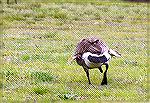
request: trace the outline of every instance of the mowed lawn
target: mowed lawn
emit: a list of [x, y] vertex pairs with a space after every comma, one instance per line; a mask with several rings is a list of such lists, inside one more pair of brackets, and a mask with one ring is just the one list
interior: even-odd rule
[[[57, 2], [27, 2], [20, 2], [17, 4], [12, 3], [8, 5], [5, 3], [1, 3], [2, 7], [1, 12], [2, 14], [0, 23], [1, 29], [1, 46], [0, 44], [1, 52], [1, 75], [0, 79], [1, 101], [4, 103], [33, 103], [74, 102], [104, 102], [102, 103], [109, 102], [147, 102], [150, 96], [148, 93], [149, 89], [148, 78], [148, 51], [149, 53], [148, 44], [148, 20], [148, 4], [144, 3], [135, 3], [114, 1], [102, 2], [81, 2], [67, 3], [67, 1], [61, 2], [61, 3], [57, 0]], [[91, 36], [95, 36], [104, 40], [110, 48], [117, 50], [123, 56], [120, 58], [112, 58], [108, 72], [108, 85], [102, 86], [100, 84], [104, 75], [97, 69], [90, 70], [90, 77], [93, 85], [89, 85], [84, 70], [75, 61], [68, 65], [68, 60], [73, 54], [77, 43], [83, 38], [89, 37]], [[102, 70], [106, 70], [104, 66]]]

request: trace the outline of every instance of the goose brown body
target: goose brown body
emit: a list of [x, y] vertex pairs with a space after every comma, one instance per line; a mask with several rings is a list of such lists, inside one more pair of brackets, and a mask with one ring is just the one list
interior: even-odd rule
[[[102, 74], [103, 72], [103, 71], [101, 67], [103, 65], [107, 66], [106, 67], [106, 69], [104, 73], [103, 79], [101, 85], [107, 85], [107, 74], [108, 66], [109, 66], [107, 61], [99, 64], [102, 64], [98, 66], [100, 67], [96, 66], [93, 66], [89, 67], [90, 64], [86, 61], [88, 59], [83, 59], [83, 54], [88, 53], [90, 53], [96, 55], [102, 55], [104, 53], [110, 54], [112, 56], [121, 57], [121, 55], [117, 52], [111, 49], [109, 49], [107, 45], [102, 40], [95, 37], [91, 37], [89, 38], [83, 39], [77, 44], [74, 55], [73, 59], [75, 59], [78, 64], [83, 67], [83, 68], [86, 73], [89, 83], [90, 85], [91, 83], [89, 76], [89, 69], [91, 69], [95, 68], [95, 67], [99, 69]], [[88, 63], [89, 65], [87, 65]], [[92, 58], [91, 59], [92, 61]]]

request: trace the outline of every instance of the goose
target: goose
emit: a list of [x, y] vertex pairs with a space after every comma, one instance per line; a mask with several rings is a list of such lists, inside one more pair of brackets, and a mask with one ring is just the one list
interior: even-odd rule
[[89, 75], [89, 69], [99, 68], [97, 69], [99, 69], [101, 73], [103, 73], [102, 66], [103, 65], [105, 65], [106, 69], [103, 76], [103, 81], [102, 79], [101, 85], [107, 85], [107, 73], [109, 66], [109, 61], [110, 61], [112, 56], [119, 57], [121, 57], [121, 54], [116, 51], [113, 50], [108, 47], [102, 40], [95, 37], [88, 37], [90, 38], [83, 39], [78, 43], [75, 50], [75, 54], [73, 56], [71, 61], [74, 60], [76, 60], [77, 64], [83, 67], [83, 68], [86, 73], [86, 74], [89, 84], [91, 84], [90, 78]]

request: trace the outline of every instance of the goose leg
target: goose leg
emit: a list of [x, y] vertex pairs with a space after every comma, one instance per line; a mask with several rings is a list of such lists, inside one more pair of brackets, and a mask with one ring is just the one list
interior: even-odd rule
[[102, 67], [97, 68], [99, 69], [102, 74], [103, 72]]
[[91, 83], [89, 75], [89, 69], [85, 67], [83, 67], [85, 72], [86, 72], [86, 75], [88, 79], [89, 84], [91, 84]]
[[104, 73], [103, 79], [101, 85], [107, 85], [107, 71], [109, 66], [110, 65], [106, 64], [105, 63], [106, 69]]

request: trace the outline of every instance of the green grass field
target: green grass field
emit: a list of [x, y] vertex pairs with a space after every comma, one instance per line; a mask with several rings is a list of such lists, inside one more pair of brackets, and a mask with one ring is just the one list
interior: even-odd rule
[[[3, 0], [1, 3], [1, 21], [0, 19], [1, 33], [1, 64], [0, 81], [1, 99], [2, 103], [33, 103], [74, 102], [96, 103], [117, 102], [142, 102], [147, 102], [150, 97], [149, 91], [148, 78], [149, 73], [148, 68], [149, 67], [148, 60], [148, 24], [150, 23], [148, 20], [148, 4], [144, 3], [134, 3], [111, 0], [96, 2], [96, 0], [92, 1], [88, 0], [74, 0], [72, 4], [69, 0], [65, 0], [61, 2], [60, 0], [53, 1], [43, 1], [35, 2], [35, 0], [31, 2], [28, 0], [20, 0], [18, 4], [14, 4], [11, 0], [11, 4], [7, 5]], [[84, 70], [75, 61], [70, 65], [67, 63], [69, 58], [73, 55], [76, 44], [83, 38], [91, 36], [96, 36], [103, 39], [107, 43], [110, 48], [117, 50], [122, 54], [122, 58], [112, 58], [108, 72], [108, 86], [100, 86], [103, 76], [98, 69], [90, 70], [90, 77], [93, 85], [89, 85]]]

